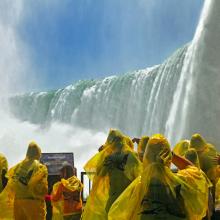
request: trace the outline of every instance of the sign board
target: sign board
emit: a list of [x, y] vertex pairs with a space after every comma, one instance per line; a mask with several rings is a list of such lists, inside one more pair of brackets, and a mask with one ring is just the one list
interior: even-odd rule
[[48, 175], [60, 175], [60, 170], [62, 167], [64, 162], [66, 162], [70, 164], [74, 167], [74, 157], [73, 153], [42, 153], [40, 160], [41, 162], [42, 163], [47, 166], [48, 170]]

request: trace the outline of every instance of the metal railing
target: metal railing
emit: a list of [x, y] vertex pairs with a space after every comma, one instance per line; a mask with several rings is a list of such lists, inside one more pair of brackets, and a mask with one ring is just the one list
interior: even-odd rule
[[[92, 175], [96, 174], [93, 172], [81, 172], [81, 181], [84, 187], [83, 186], [83, 190], [81, 194], [82, 199], [83, 203], [86, 203], [87, 196], [88, 196], [91, 190], [92, 186], [92, 181], [88, 178], [87, 174]], [[86, 192], [86, 191], [88, 191], [87, 195]], [[86, 181], [87, 179], [87, 183]]]

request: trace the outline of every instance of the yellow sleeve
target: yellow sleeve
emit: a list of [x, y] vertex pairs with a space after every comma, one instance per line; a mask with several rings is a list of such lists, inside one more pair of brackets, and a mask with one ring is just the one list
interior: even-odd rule
[[96, 179], [93, 184], [92, 191], [91, 191], [86, 203], [86, 205], [83, 212], [82, 217], [83, 220], [93, 219], [96, 220], [100, 220], [107, 219], [107, 214], [105, 210], [106, 203], [109, 197], [109, 187], [110, 189], [109, 182], [109, 177], [108, 175], [106, 176], [96, 176]]
[[47, 194], [48, 190], [48, 183], [47, 181], [48, 173], [47, 169], [45, 165], [39, 164], [39, 166], [37, 170], [33, 175], [30, 180], [28, 184], [29, 188], [32, 193], [34, 197], [42, 199]]

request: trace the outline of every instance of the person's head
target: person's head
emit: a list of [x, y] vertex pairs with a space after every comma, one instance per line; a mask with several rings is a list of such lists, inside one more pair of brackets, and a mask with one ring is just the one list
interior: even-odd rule
[[120, 151], [121, 151], [123, 146], [127, 143], [126, 142], [124, 135], [118, 130], [114, 129], [110, 129], [109, 136], [108, 134], [107, 140], [105, 144], [106, 146], [110, 145], [115, 149], [113, 150]]
[[192, 162], [196, 167], [200, 168], [200, 165], [198, 155], [195, 149], [191, 148], [187, 150], [185, 154], [185, 158]]
[[174, 146], [173, 151], [175, 154], [182, 156], [184, 156], [185, 152], [189, 149], [190, 141], [188, 140], [182, 140], [180, 141]]
[[33, 141], [29, 143], [26, 155], [26, 157], [30, 159], [34, 159], [39, 160], [41, 156], [41, 150], [39, 146], [38, 146], [36, 142]]
[[204, 149], [204, 148], [206, 145], [207, 144], [204, 138], [199, 134], [193, 134], [190, 141], [190, 148], [193, 148], [199, 151], [200, 150]]
[[168, 141], [163, 135], [159, 134], [156, 134], [151, 137], [150, 138], [147, 144], [146, 149], [144, 155], [143, 162], [145, 167], [150, 164], [153, 163], [161, 163], [169, 167], [171, 163], [172, 157], [172, 155], [169, 142]]
[[142, 136], [138, 144], [137, 153], [138, 151], [138, 156], [141, 162], [142, 161], [143, 163], [143, 158], [146, 147], [149, 140], [149, 137], [147, 136]]
[[67, 162], [64, 162], [61, 169], [60, 170], [60, 174], [61, 178], [67, 179], [73, 176], [75, 173], [72, 165]]

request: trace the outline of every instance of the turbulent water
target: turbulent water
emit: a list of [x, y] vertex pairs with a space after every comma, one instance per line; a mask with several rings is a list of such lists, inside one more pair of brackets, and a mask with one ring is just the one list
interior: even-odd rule
[[199, 132], [210, 141], [217, 145], [220, 145], [220, 104], [219, 100], [220, 94], [220, 46], [219, 42], [220, 34], [220, 0], [206, 0], [198, 27], [194, 38], [192, 42], [177, 51], [168, 59], [162, 64], [151, 68], [128, 73], [124, 75], [110, 77], [100, 80], [80, 81], [63, 89], [55, 91], [26, 94], [11, 97], [10, 102], [10, 109], [13, 114], [22, 121], [26, 121], [46, 127], [55, 122], [60, 122], [95, 131], [102, 131], [106, 132], [110, 127], [118, 128], [127, 134], [132, 136], [149, 135], [156, 133], [165, 133], [169, 138], [173, 144], [181, 138], [190, 138], [192, 133]]

